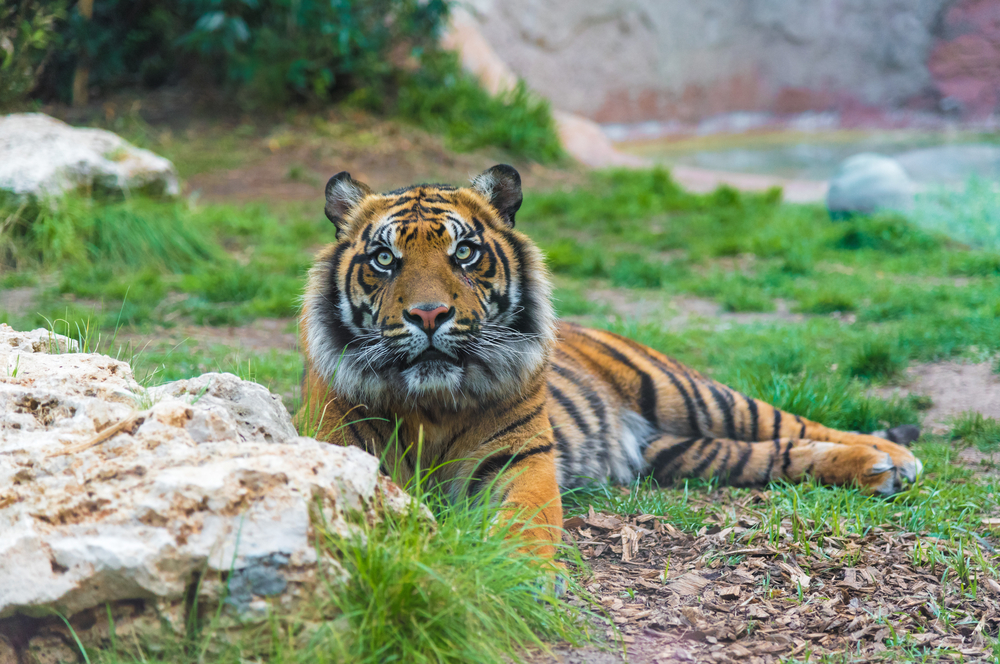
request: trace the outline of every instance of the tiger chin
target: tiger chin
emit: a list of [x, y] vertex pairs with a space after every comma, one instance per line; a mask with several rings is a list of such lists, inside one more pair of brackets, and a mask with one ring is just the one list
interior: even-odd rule
[[560, 491], [593, 481], [627, 482], [647, 474], [664, 484], [683, 477], [717, 478], [721, 483], [737, 486], [761, 485], [776, 479], [798, 481], [809, 475], [826, 484], [856, 486], [864, 492], [889, 495], [918, 478], [923, 467], [906, 446], [920, 433], [916, 427], [901, 427], [878, 436], [835, 430], [743, 395], [652, 349], [621, 336], [554, 319], [549, 278], [539, 248], [513, 227], [522, 199], [520, 177], [513, 167], [498, 164], [473, 179], [469, 188], [426, 183], [379, 194], [342, 171], [327, 182], [325, 212], [336, 229], [336, 239], [321, 251], [309, 274], [299, 325], [306, 366], [299, 423], [308, 423], [319, 439], [361, 447], [381, 458], [382, 469], [405, 482], [419, 469], [432, 469], [435, 482], [454, 497], [490, 490], [491, 497], [522, 515], [516, 525], [528, 548], [552, 557], [562, 524]]

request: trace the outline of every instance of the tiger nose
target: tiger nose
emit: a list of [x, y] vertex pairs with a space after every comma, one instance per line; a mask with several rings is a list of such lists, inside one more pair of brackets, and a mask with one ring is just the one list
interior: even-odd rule
[[433, 330], [453, 317], [455, 313], [454, 307], [449, 308], [442, 305], [418, 305], [404, 312], [404, 316], [410, 321], [420, 326], [424, 331], [429, 332]]

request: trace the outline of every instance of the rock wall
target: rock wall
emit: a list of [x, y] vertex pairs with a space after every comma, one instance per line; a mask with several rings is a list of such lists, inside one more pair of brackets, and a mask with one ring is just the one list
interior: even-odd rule
[[907, 109], [981, 116], [996, 112], [1000, 85], [1000, 0], [705, 0], [690, 3], [680, 0], [544, 0], [470, 0], [467, 6], [479, 30], [516, 74], [562, 109], [605, 123], [675, 120], [685, 123], [736, 111], [792, 113], [820, 110], [865, 113], [880, 109]]

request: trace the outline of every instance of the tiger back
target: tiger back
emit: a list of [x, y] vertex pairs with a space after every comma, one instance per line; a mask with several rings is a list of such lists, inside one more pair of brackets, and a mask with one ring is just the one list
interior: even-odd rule
[[906, 447], [881, 437], [833, 430], [743, 395], [647, 347], [612, 333], [554, 321], [548, 275], [538, 248], [513, 226], [522, 198], [519, 174], [511, 166], [497, 165], [476, 177], [469, 188], [420, 184], [380, 195], [342, 172], [327, 183], [325, 212], [336, 228], [336, 239], [320, 253], [309, 275], [299, 326], [306, 364], [302, 409], [296, 417], [321, 439], [360, 446], [381, 458], [383, 469], [404, 481], [420, 469], [432, 470], [432, 479], [453, 496], [493, 489], [491, 496], [520, 515], [525, 542], [551, 556], [562, 522], [560, 490], [607, 479], [624, 483], [648, 473], [662, 483], [682, 477], [714, 477], [730, 485], [759, 485], [775, 479], [799, 480], [809, 475], [829, 484], [855, 485], [867, 492], [894, 494], [921, 472], [921, 464]]

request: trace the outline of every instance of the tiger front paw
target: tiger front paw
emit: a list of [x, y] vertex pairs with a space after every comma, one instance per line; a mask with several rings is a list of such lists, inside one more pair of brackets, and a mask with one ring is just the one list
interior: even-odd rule
[[835, 464], [849, 470], [855, 482], [869, 493], [890, 496], [903, 490], [904, 482], [915, 483], [922, 474], [923, 466], [919, 459], [908, 449], [884, 439], [870, 445], [853, 445], [830, 453], [836, 457]]

